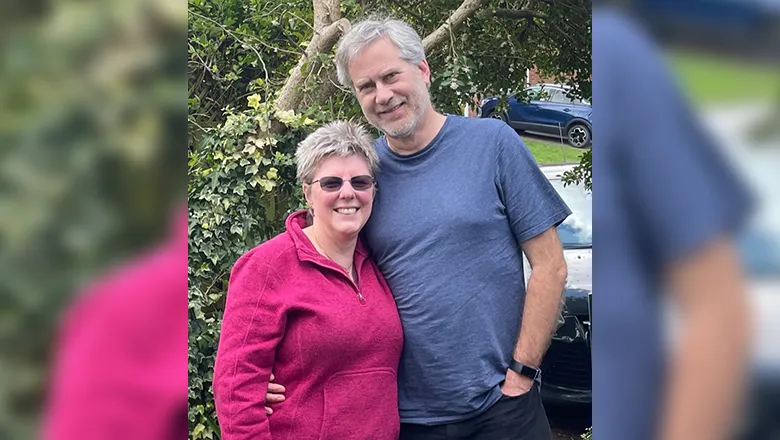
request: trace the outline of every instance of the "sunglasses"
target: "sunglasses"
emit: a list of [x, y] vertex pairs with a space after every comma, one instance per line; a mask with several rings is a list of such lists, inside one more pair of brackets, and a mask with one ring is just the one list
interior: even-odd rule
[[[335, 192], [340, 190], [343, 185], [344, 181], [342, 178], [333, 176], [327, 176], [311, 182], [313, 184], [318, 182], [323, 190], [327, 192]], [[359, 175], [361, 176], [356, 176], [349, 179], [350, 184], [355, 191], [365, 191], [370, 189], [374, 184], [374, 180], [372, 176], [368, 175]]]

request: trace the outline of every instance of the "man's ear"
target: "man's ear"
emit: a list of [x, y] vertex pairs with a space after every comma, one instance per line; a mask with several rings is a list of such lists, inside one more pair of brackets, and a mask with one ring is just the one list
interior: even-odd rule
[[418, 64], [417, 68], [418, 68], [425, 82], [428, 87], [430, 85], [431, 77], [430, 68], [427, 62], [427, 60], [423, 59], [420, 64]]

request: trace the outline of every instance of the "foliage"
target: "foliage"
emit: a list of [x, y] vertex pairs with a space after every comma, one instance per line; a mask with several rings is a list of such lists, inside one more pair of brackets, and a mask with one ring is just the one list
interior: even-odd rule
[[[527, 1], [489, 0], [482, 12], [466, 20], [462, 27], [451, 33], [449, 40], [427, 54], [433, 75], [431, 89], [433, 102], [440, 111], [457, 113], [473, 94], [491, 95], [519, 89], [524, 84], [526, 68], [536, 65], [542, 74], [556, 76], [576, 87], [578, 95], [590, 99], [590, 2], [585, 0]], [[190, 0], [189, 37], [189, 99], [190, 145], [194, 148], [204, 137], [206, 128], [212, 128], [224, 122], [224, 109], [244, 102], [247, 96], [258, 93], [263, 101], [272, 101], [311, 38], [313, 10], [311, 1], [273, 2], [268, 0], [236, 1]], [[362, 1], [342, 0], [342, 12], [351, 20], [370, 15], [390, 14], [408, 20], [423, 37], [441, 25], [460, 4], [460, 0], [433, 0], [424, 2], [393, 0]], [[322, 98], [311, 92], [307, 104], [315, 103], [354, 116], [361, 115], [348, 90], [336, 88]], [[532, 3], [534, 12], [546, 18], [512, 19], [494, 16], [492, 10], [529, 8]], [[319, 71], [309, 76], [309, 83], [325, 82], [333, 70], [331, 54], [320, 54], [325, 63]]]
[[0, 193], [0, 288], [2, 298], [0, 378], [0, 439], [32, 439], [45, 392], [47, 370], [60, 312], [80, 289], [112, 265], [147, 247], [167, 234], [171, 204], [184, 202], [184, 166], [178, 141], [184, 134], [184, 54], [180, 44], [187, 12], [170, 1], [136, 1], [112, 0], [96, 5], [72, 1], [30, 6], [25, 20], [9, 20], [0, 30], [0, 177], [3, 189]]
[[[333, 52], [318, 54], [322, 67], [308, 74], [304, 83], [302, 104], [293, 111], [283, 112], [273, 103], [312, 37], [314, 4], [301, 0], [287, 2], [223, 0], [189, 0], [191, 14], [189, 18], [189, 239], [189, 408], [190, 434], [193, 440], [219, 438], [211, 386], [214, 360], [230, 268], [242, 253], [279, 233], [289, 212], [304, 206], [296, 180], [293, 156], [297, 142], [320, 124], [335, 119], [363, 119], [360, 108], [348, 90], [333, 85]], [[565, 74], [584, 96], [589, 97], [590, 65], [590, 2], [585, 0], [521, 1], [488, 0], [482, 13], [467, 19], [463, 26], [450, 33], [448, 40], [427, 52], [432, 72], [431, 99], [440, 111], [458, 114], [474, 93], [493, 94], [519, 89], [524, 84], [526, 68], [535, 64], [548, 71]], [[439, 27], [460, 4], [460, 0], [434, 0], [423, 2], [412, 0], [341, 0], [341, 11], [350, 22], [370, 14], [390, 14], [409, 21], [423, 37]], [[492, 11], [498, 8], [531, 8], [540, 16], [529, 21], [496, 17]]]
[[585, 433], [581, 434], [581, 438], [584, 440], [592, 440], [592, 427], [589, 427], [586, 431]]
[[248, 95], [259, 93], [262, 100], [272, 99], [269, 93], [279, 88], [300, 56], [300, 44], [309, 38], [308, 27], [312, 19], [310, 1], [294, 1], [281, 3], [258, 1], [241, 2], [235, 1], [216, 2], [208, 0], [189, 0], [188, 5], [190, 14], [188, 34], [188, 71], [190, 124], [194, 127], [213, 127], [221, 118], [226, 107], [244, 101]]
[[571, 170], [564, 173], [561, 179], [565, 186], [569, 186], [567, 185], [582, 183], [587, 190], [592, 190], [592, 150], [588, 149], [583, 154], [581, 158], [580, 163]]

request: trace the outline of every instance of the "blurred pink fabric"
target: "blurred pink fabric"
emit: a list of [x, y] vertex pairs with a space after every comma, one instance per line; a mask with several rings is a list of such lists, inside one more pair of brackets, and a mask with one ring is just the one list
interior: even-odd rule
[[187, 330], [187, 210], [185, 206], [177, 210], [169, 238], [158, 247], [115, 270], [92, 285], [77, 299], [65, 314], [57, 340], [42, 437], [46, 440], [154, 440], [187, 438]]

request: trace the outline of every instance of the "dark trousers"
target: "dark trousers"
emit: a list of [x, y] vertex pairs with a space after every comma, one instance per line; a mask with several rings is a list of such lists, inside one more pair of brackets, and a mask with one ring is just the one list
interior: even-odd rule
[[539, 394], [538, 387], [534, 386], [528, 393], [515, 397], [504, 396], [496, 403], [483, 413], [470, 419], [455, 423], [433, 426], [413, 424], [401, 424], [399, 440], [552, 440], [552, 435], [548, 420]]

